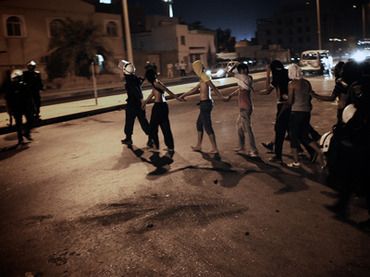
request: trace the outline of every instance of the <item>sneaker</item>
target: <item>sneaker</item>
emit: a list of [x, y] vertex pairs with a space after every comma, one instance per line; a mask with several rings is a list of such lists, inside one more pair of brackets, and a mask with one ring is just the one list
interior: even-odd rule
[[247, 153], [247, 157], [248, 156], [252, 158], [256, 158], [259, 157], [259, 156], [257, 151], [251, 151]]
[[274, 148], [274, 143], [272, 142], [268, 142], [270, 143], [261, 143], [261, 145], [265, 147], [267, 149], [272, 152]]
[[128, 145], [132, 145], [133, 143], [132, 139], [128, 138], [126, 138], [120, 141], [122, 142], [120, 143]]
[[291, 168], [300, 168], [301, 164], [298, 162], [291, 162], [293, 163], [288, 163], [287, 166]]
[[282, 164], [283, 163], [282, 159], [276, 156], [274, 156], [270, 158], [269, 161], [272, 162], [281, 163]]

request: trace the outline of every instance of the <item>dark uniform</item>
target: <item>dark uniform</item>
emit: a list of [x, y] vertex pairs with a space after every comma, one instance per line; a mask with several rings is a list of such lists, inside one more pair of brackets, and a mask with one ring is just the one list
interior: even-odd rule
[[141, 87], [143, 80], [135, 75], [125, 75], [125, 82], [126, 80], [125, 88], [127, 92], [127, 97], [126, 114], [125, 125], [124, 130], [126, 137], [122, 142], [123, 143], [132, 144], [132, 137], [135, 119], [138, 118], [140, 124], [145, 134], [149, 136], [150, 132], [149, 124], [145, 114], [145, 110], [142, 109], [142, 102], [143, 96], [142, 92]]
[[[328, 154], [328, 168], [329, 172], [328, 179], [330, 185], [339, 191], [339, 199], [335, 205], [328, 207], [342, 217], [346, 217], [350, 199], [353, 194], [364, 195], [367, 201], [367, 207], [370, 216], [370, 108], [370, 63], [363, 63], [362, 70], [357, 76], [358, 80], [352, 83], [348, 90], [349, 102], [357, 109], [352, 117], [346, 122], [342, 121], [335, 126], [332, 137]], [[370, 219], [364, 222], [363, 227], [370, 228]]]
[[[29, 89], [29, 86], [24, 82], [23, 77], [18, 75], [17, 77], [13, 78], [6, 93], [6, 98], [11, 109], [15, 119], [18, 141], [20, 145], [23, 141], [23, 136], [30, 140], [32, 139], [30, 134], [33, 121], [33, 102], [32, 95]], [[24, 126], [24, 131], [22, 124], [22, 117], [24, 114], [26, 118], [26, 122]]]
[[34, 117], [37, 119], [41, 118], [40, 117], [40, 112], [41, 100], [40, 91], [43, 90], [43, 83], [42, 81], [40, 72], [34, 70], [34, 67], [29, 66], [29, 69], [23, 72], [23, 77], [24, 81], [27, 85], [32, 95], [34, 106]]

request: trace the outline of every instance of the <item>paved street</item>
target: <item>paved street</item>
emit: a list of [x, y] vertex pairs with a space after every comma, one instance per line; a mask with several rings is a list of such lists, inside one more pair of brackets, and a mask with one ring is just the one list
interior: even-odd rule
[[[254, 95], [255, 107], [252, 123], [262, 159], [252, 159], [232, 152], [237, 142], [235, 123], [238, 112], [236, 97], [226, 103], [217, 100], [212, 116], [221, 158], [215, 158], [205, 153], [192, 152], [190, 148], [196, 141], [195, 121], [198, 114], [197, 97], [190, 97], [183, 103], [169, 100], [170, 116], [176, 151], [173, 160], [150, 152], [144, 148], [146, 140], [137, 121], [133, 138], [135, 146], [131, 149], [121, 144], [124, 111], [116, 111], [41, 127], [34, 130], [32, 142], [20, 148], [13, 148], [17, 141], [15, 132], [0, 136], [0, 217], [0, 276], [24, 276], [28, 273], [46, 276], [366, 276], [370, 271], [370, 234], [356, 228], [355, 223], [368, 218], [362, 199], [354, 198], [351, 208], [351, 222], [341, 222], [323, 206], [335, 202], [336, 193], [324, 185], [325, 175], [319, 172], [317, 166], [304, 160], [303, 169], [291, 169], [267, 161], [271, 154], [265, 152], [259, 143], [272, 140], [275, 111], [275, 95]], [[312, 125], [322, 133], [327, 132], [336, 120], [336, 104], [313, 100]], [[318, 93], [326, 94], [332, 89], [333, 81], [320, 78], [310, 78], [314, 88]], [[287, 141], [284, 147], [284, 161], [292, 161]], [[205, 136], [204, 151], [210, 148], [209, 139]], [[256, 84], [256, 90], [261, 89], [264, 82]]]

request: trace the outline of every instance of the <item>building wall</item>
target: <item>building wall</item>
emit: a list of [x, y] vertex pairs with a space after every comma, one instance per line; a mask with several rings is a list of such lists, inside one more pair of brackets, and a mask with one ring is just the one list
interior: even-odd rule
[[[159, 64], [157, 64], [161, 72], [167, 72], [166, 65], [170, 63], [174, 64], [183, 61], [187, 64], [187, 71], [191, 71], [191, 62], [196, 58], [200, 58], [206, 67], [208, 64], [209, 56], [215, 55], [215, 51], [214, 34], [209, 32], [188, 31], [188, 25], [175, 24], [170, 21], [158, 21], [153, 20], [153, 24], [147, 26], [153, 26], [152, 29], [145, 32], [137, 33], [133, 34], [133, 48], [138, 54], [145, 57], [145, 59], [150, 61], [150, 55], [155, 55], [157, 61], [159, 56]], [[140, 68], [143, 58], [135, 55], [135, 63], [139, 62]], [[163, 22], [160, 24], [156, 24], [159, 22]]]
[[[318, 43], [316, 11], [315, 1], [306, 1], [309, 5], [303, 2], [293, 1], [289, 5], [284, 7], [278, 12], [270, 18], [257, 21], [257, 30], [256, 35], [257, 39], [257, 43], [262, 45], [266, 48], [271, 44], [279, 44], [284, 48], [291, 49], [293, 53], [299, 54], [302, 51], [309, 49], [318, 49]], [[329, 40], [332, 38], [338, 38], [355, 41], [361, 38], [361, 6], [354, 8], [353, 5], [354, 1], [325, 0], [321, 2], [320, 10], [321, 14], [320, 20], [321, 24], [321, 37], [323, 49], [335, 50], [337, 47]]]
[[[118, 33], [116, 37], [109, 37], [105, 35], [103, 38], [104, 44], [113, 55], [113, 59], [109, 61], [114, 69], [113, 65], [119, 59], [124, 57], [122, 33], [121, 20], [120, 15], [111, 14], [95, 13], [94, 6], [78, 0], [31, 0], [6, 0], [1, 2], [0, 11], [0, 41], [3, 45], [0, 48], [0, 78], [3, 78], [5, 70], [13, 68], [23, 68], [29, 60], [36, 60], [39, 64], [38, 69], [43, 72], [43, 77], [47, 77], [43, 69], [42, 59], [48, 52], [48, 47], [50, 38], [49, 29], [49, 22], [53, 19], [63, 19], [70, 18], [74, 20], [93, 21], [100, 26], [103, 33], [105, 32], [105, 24], [111, 20], [117, 22], [118, 29]], [[24, 29], [24, 35], [21, 37], [8, 37], [6, 31], [6, 20], [9, 15], [16, 15], [23, 19]]]

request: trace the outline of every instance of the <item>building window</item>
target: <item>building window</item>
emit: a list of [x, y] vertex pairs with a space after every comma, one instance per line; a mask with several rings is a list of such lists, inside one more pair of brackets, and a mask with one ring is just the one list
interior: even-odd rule
[[50, 20], [49, 27], [50, 37], [56, 37], [60, 36], [63, 32], [63, 28], [64, 24], [63, 20], [59, 19], [55, 19], [51, 21]]
[[118, 35], [118, 26], [116, 22], [110, 21], [106, 24], [106, 34], [109, 36], [113, 37], [117, 37]]
[[11, 16], [7, 18], [6, 23], [7, 36], [10, 36], [19, 37], [23, 36], [23, 23], [20, 17], [16, 16]]
[[181, 36], [180, 39], [181, 45], [186, 45], [186, 43], [185, 36]]

